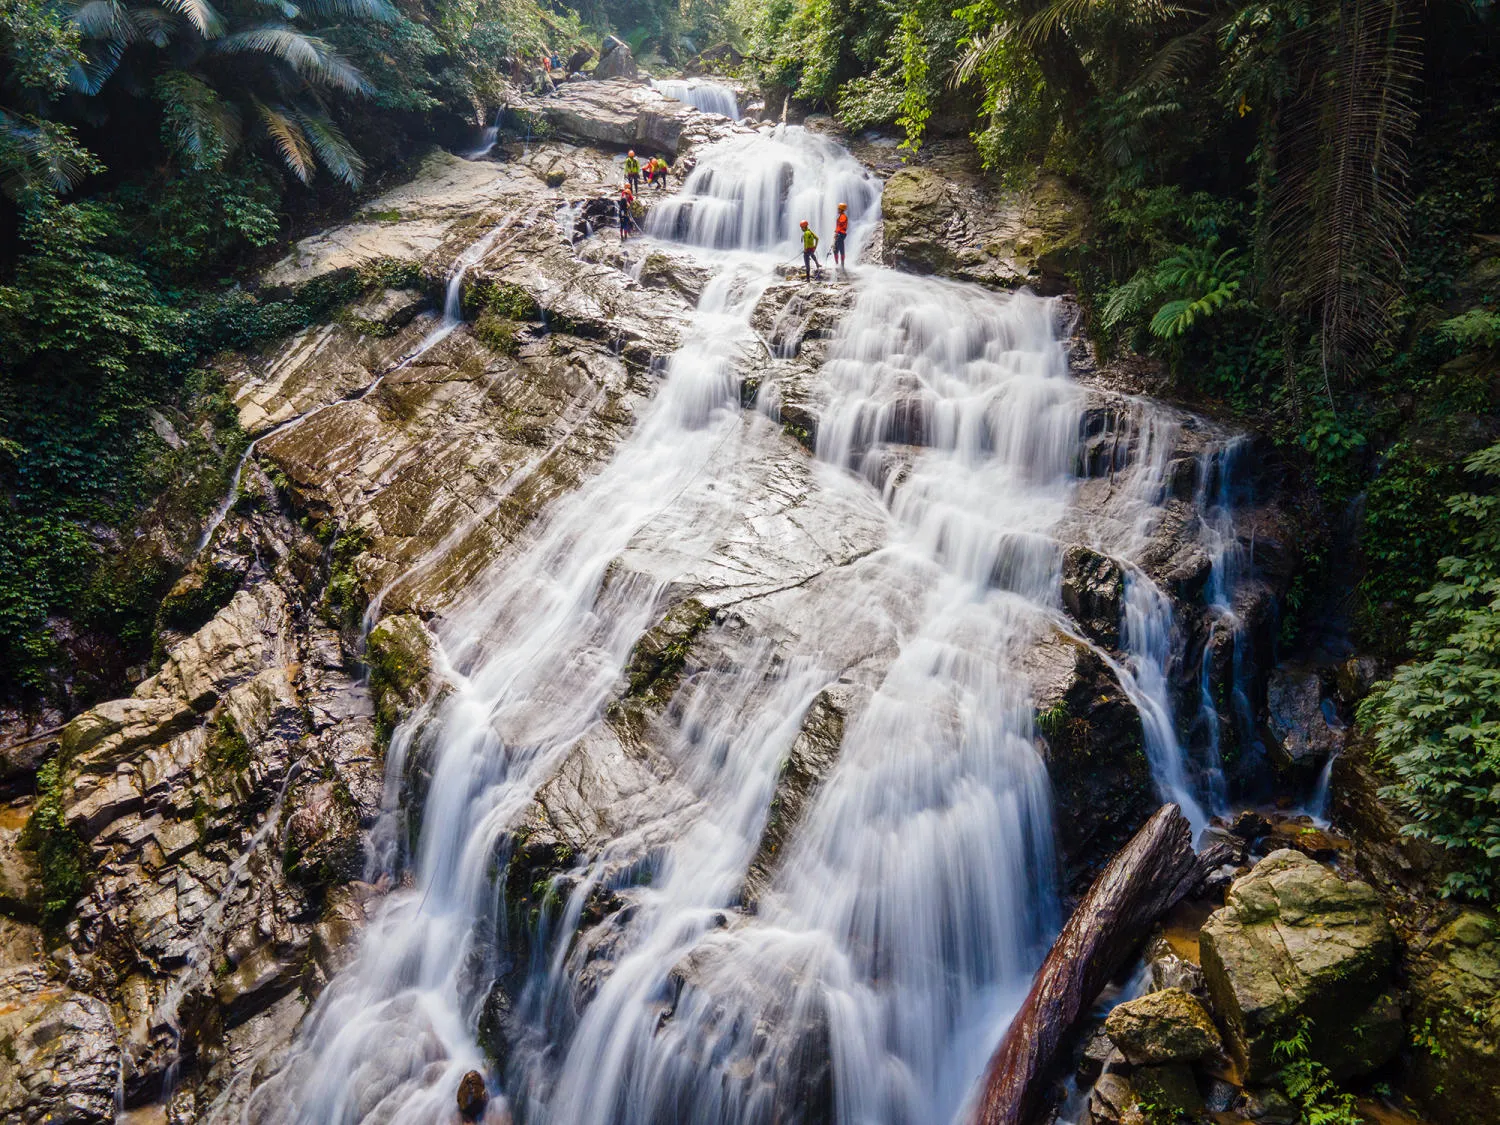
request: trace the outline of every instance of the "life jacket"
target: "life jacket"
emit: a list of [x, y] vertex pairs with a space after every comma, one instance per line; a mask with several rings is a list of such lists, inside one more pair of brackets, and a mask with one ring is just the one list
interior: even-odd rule
[[837, 215], [835, 230], [836, 234], [843, 235], [847, 235], [848, 231], [848, 216], [847, 212], [842, 212]]
[[625, 171], [627, 175], [640, 175], [641, 167], [637, 158], [633, 157], [627, 157], [625, 163]]
[[809, 228], [802, 231], [802, 244], [804, 251], [809, 251], [815, 249], [818, 244], [818, 236]]

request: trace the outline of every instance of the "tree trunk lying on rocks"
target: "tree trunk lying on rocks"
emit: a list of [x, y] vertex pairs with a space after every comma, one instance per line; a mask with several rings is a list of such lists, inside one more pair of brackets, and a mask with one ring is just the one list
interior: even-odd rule
[[1193, 889], [1214, 857], [1199, 858], [1194, 852], [1190, 825], [1175, 804], [1163, 805], [1114, 858], [1090, 888], [1055, 941], [1026, 998], [989, 1063], [975, 1125], [1023, 1125], [1034, 1111], [1057, 1049], [1076, 1020], [1135, 949], [1144, 931]]

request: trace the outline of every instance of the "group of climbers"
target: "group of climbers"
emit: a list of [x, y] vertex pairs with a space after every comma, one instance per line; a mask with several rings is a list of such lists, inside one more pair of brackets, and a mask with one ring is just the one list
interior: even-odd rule
[[[816, 264], [820, 278], [822, 273], [822, 262], [817, 258], [816, 250], [819, 244], [819, 236], [811, 229], [808, 220], [802, 220], [800, 224], [805, 276], [805, 280], [812, 280], [812, 267]], [[840, 201], [837, 210], [833, 251], [833, 256], [836, 267], [844, 268], [846, 264], [846, 243], [849, 227], [848, 204]]]
[[624, 164], [625, 182], [621, 189], [618, 207], [620, 236], [622, 241], [627, 239], [634, 224], [633, 211], [638, 196], [643, 175], [648, 185], [654, 185], [659, 193], [668, 189], [669, 164], [659, 156], [652, 156], [643, 167], [633, 148], [627, 154]]

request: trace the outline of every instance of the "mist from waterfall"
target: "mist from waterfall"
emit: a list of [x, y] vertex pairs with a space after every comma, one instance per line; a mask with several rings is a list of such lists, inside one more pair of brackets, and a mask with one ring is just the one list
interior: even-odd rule
[[[510, 965], [503, 873], [516, 831], [539, 791], [578, 747], [616, 740], [609, 714], [633, 646], [738, 527], [765, 458], [785, 440], [764, 414], [739, 409], [747, 356], [765, 357], [749, 323], [806, 216], [830, 232], [836, 203], [850, 203], [852, 260], [879, 220], [879, 183], [832, 140], [787, 128], [731, 138], [703, 152], [680, 194], [653, 207], [648, 233], [688, 244], [716, 269], [656, 395], [599, 473], [554, 503], [439, 623], [440, 671], [453, 687], [399, 727], [387, 756], [387, 811], [372, 872], [398, 884], [364, 932], [355, 961], [323, 991], [286, 1062], [246, 1103], [243, 1121], [307, 1125], [446, 1124], [460, 1075], [485, 1066], [476, 1032], [496, 979], [522, 977], [502, 1094], [529, 1123], [764, 1125], [795, 1120], [939, 1125], [956, 1119], [1059, 921], [1050, 785], [1033, 731], [1026, 653], [1061, 624], [1059, 531], [1074, 499], [1083, 391], [1071, 380], [1056, 302], [861, 267], [820, 376], [821, 426], [811, 480], [880, 527], [880, 546], [842, 568], [840, 613], [809, 614], [783, 636], [750, 636], [734, 613], [722, 613], [693, 649], [715, 655], [694, 666], [652, 730], [672, 778], [660, 784], [656, 817], [613, 838], [552, 887], [562, 902], [535, 925], [531, 965]], [[781, 773], [810, 713], [832, 692], [857, 696], [832, 766], [774, 858], [763, 852]], [[1163, 639], [1130, 619], [1127, 676], [1150, 698]], [[589, 944], [575, 937], [592, 897], [602, 889], [628, 903]], [[1131, 510], [1143, 527], [1165, 468], [1145, 456]], [[852, 652], [879, 653], [879, 673], [857, 671]], [[1158, 749], [1182, 751], [1168, 712]], [[421, 831], [408, 848], [407, 816]]]

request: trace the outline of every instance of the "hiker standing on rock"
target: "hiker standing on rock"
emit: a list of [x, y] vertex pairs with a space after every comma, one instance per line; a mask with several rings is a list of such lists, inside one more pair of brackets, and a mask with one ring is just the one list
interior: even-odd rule
[[812, 265], [816, 262], [820, 278], [822, 272], [821, 261], [817, 258], [816, 249], [819, 243], [818, 235], [810, 229], [808, 220], [803, 220], [800, 224], [805, 273], [805, 279], [810, 281], [812, 277]]
[[617, 204], [619, 217], [619, 226], [620, 238], [623, 243], [627, 239], [632, 222], [631, 210], [635, 202], [635, 195], [629, 183], [622, 186]]
[[640, 187], [641, 171], [641, 165], [633, 149], [628, 151], [624, 166], [625, 175], [633, 192], [638, 192]]
[[838, 212], [835, 225], [835, 234], [833, 248], [833, 260], [840, 269], [845, 268], [846, 262], [845, 248], [849, 225], [848, 204], [841, 201], [838, 205]]

